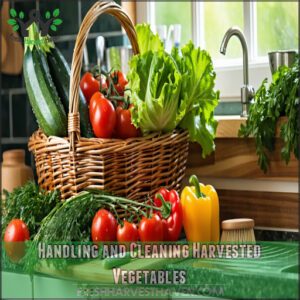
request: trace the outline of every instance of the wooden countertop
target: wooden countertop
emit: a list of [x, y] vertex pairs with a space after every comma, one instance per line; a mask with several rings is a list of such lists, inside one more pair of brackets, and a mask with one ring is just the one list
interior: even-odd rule
[[[215, 116], [215, 118], [218, 122], [218, 125], [216, 134], [216, 138], [238, 138], [238, 132], [240, 128], [241, 124], [245, 124], [247, 119], [248, 118], [237, 116], [239, 115], [232, 115], [228, 116]], [[276, 137], [280, 136], [280, 125], [288, 119], [285, 117], [281, 117], [278, 122], [277, 127], [276, 133]]]
[[246, 123], [247, 118], [243, 118], [237, 115], [238, 116], [215, 116], [215, 119], [218, 121], [218, 125], [216, 134], [216, 138], [234, 138], [238, 137], [238, 132], [241, 125]]

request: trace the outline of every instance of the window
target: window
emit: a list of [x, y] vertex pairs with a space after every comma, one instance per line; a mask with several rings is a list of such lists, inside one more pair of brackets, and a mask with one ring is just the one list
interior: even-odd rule
[[298, 49], [298, 2], [260, 2], [256, 4], [257, 10], [257, 54], [262, 56], [270, 51], [279, 49], [283, 50], [292, 49]]
[[155, 25], [166, 25], [170, 26], [172, 24], [179, 24], [182, 26], [181, 39], [182, 43], [188, 42], [192, 37], [192, 2], [159, 2], [161, 1], [155, 3]]
[[153, 28], [158, 25], [182, 24], [182, 45], [191, 39], [195, 44], [209, 51], [213, 59], [217, 75], [217, 88], [221, 90], [222, 100], [239, 100], [240, 94], [239, 88], [242, 84], [242, 48], [238, 39], [234, 36], [229, 42], [225, 56], [219, 52], [222, 39], [228, 28], [235, 25], [241, 28], [245, 35], [248, 46], [250, 84], [257, 88], [265, 77], [271, 78], [267, 55], [268, 51], [277, 50], [298, 49], [298, 2], [267, 2], [263, 1], [255, 2], [251, 1], [245, 2], [241, 1], [237, 2], [193, 1], [186, 1], [182, 2], [172, 1], [164, 2], [159, 1], [155, 2], [137, 2], [137, 22], [150, 22]]
[[242, 56], [242, 49], [239, 41], [235, 38], [230, 41], [227, 48], [226, 57], [222, 55], [219, 51], [221, 42], [226, 31], [229, 28], [234, 24], [240, 28], [244, 28], [243, 11], [243, 2], [204, 2], [203, 5], [203, 28], [201, 33], [200, 31], [200, 35], [203, 35], [202, 41], [199, 45], [208, 50], [211, 54], [214, 60], [234, 59], [238, 58]]

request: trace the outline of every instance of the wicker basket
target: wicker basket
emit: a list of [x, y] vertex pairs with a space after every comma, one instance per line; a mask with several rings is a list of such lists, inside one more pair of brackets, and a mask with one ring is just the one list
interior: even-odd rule
[[138, 200], [144, 200], [146, 196], [151, 196], [162, 186], [179, 189], [185, 173], [188, 149], [188, 135], [186, 131], [176, 131], [166, 134], [152, 134], [145, 137], [132, 138], [124, 140], [116, 139], [82, 138], [80, 132], [78, 106], [78, 100], [80, 76], [84, 46], [91, 27], [101, 14], [106, 13], [115, 17], [126, 31], [132, 46], [134, 54], [139, 53], [135, 29], [130, 19], [120, 6], [113, 2], [96, 2], [84, 18], [77, 37], [73, 55], [70, 84], [70, 102], [68, 118], [68, 137], [64, 138], [52, 136], [48, 137], [38, 129], [29, 139], [29, 150], [34, 153], [39, 185], [46, 190], [60, 189], [63, 200], [75, 194], [88, 187], [108, 191], [118, 195]]

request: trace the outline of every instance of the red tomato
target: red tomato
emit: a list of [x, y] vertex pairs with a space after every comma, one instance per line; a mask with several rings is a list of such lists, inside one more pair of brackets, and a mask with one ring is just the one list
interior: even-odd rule
[[138, 230], [140, 239], [142, 242], [146, 242], [163, 241], [163, 225], [161, 219], [157, 214], [153, 214], [151, 219], [149, 218], [143, 217], [141, 221], [140, 220], [139, 228]]
[[116, 113], [113, 104], [109, 100], [105, 98], [103, 94], [99, 92], [95, 92], [90, 101], [90, 106], [89, 111], [90, 119], [95, 136], [99, 138], [110, 138], [112, 135], [115, 127], [116, 121]]
[[91, 98], [95, 92], [99, 91], [100, 89], [100, 84], [98, 80], [96, 80], [92, 74], [93, 73], [87, 72], [83, 75], [83, 76], [80, 82], [80, 87], [85, 97], [87, 103], [89, 103]]
[[124, 95], [125, 86], [129, 83], [128, 82], [124, 74], [120, 71], [115, 71], [110, 75], [112, 80], [113, 80], [114, 86], [119, 95], [122, 96]]
[[139, 134], [139, 129], [138, 129], [132, 124], [131, 119], [131, 113], [129, 109], [123, 109], [122, 107], [118, 106], [116, 109], [116, 136], [119, 138], [124, 139], [128, 138], [137, 137]]
[[117, 234], [117, 241], [120, 242], [133, 242], [138, 241], [139, 237], [137, 226], [133, 223], [127, 222], [129, 221], [124, 221], [124, 226], [118, 225]]
[[92, 224], [91, 233], [93, 242], [99, 242], [114, 241], [116, 240], [117, 228], [118, 225], [116, 220], [112, 214], [108, 211], [104, 209], [100, 209], [95, 215]]
[[[25, 252], [25, 245], [23, 242], [30, 239], [30, 236], [29, 231], [26, 225], [22, 220], [18, 219], [13, 219], [8, 225], [5, 231], [4, 238], [5, 245], [4, 243], [5, 250], [8, 256], [13, 262], [17, 262], [24, 256]], [[19, 243], [14, 243], [17, 242]]]

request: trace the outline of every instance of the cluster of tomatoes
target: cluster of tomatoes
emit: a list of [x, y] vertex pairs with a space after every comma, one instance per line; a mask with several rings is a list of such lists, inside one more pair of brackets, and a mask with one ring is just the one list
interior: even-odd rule
[[89, 115], [94, 134], [98, 138], [118, 138], [125, 139], [139, 136], [140, 132], [131, 122], [130, 101], [124, 97], [125, 88], [128, 83], [124, 74], [120, 71], [114, 71], [109, 74], [100, 74], [95, 77], [91, 72], [86, 72], [83, 76], [80, 82], [80, 86], [82, 91], [89, 106]]
[[[144, 242], [167, 241], [175, 241], [179, 239], [183, 224], [183, 214], [179, 196], [175, 190], [168, 191], [166, 188], [160, 188], [153, 201], [146, 206], [152, 210], [146, 214], [145, 212], [138, 225], [132, 222], [125, 220], [119, 224], [113, 214], [109, 211], [105, 209], [100, 209], [95, 215], [92, 222], [91, 231], [91, 238], [93, 242], [109, 242], [113, 241], [124, 242], [133, 242], [140, 241]], [[27, 226], [21, 219], [13, 219], [8, 225], [4, 233], [5, 251], [9, 258], [14, 262], [18, 262], [25, 254], [25, 246], [24, 242], [30, 239], [30, 234]]]
[[169, 191], [162, 187], [158, 192], [154, 199], [154, 206], [158, 209], [153, 209], [152, 213], [149, 217], [145, 215], [141, 219], [137, 227], [135, 223], [125, 220], [119, 225], [112, 213], [104, 209], [100, 209], [95, 215], [92, 223], [91, 232], [92, 242], [106, 242], [110, 241], [127, 242], [133, 242], [140, 241], [144, 242], [167, 241], [175, 241], [179, 238], [182, 228], [182, 209], [178, 193], [174, 190]]

